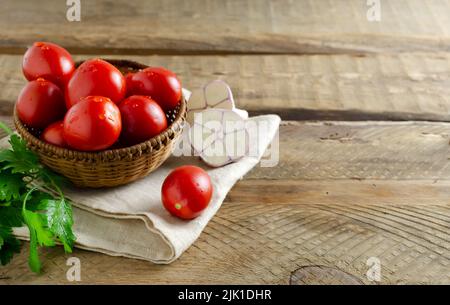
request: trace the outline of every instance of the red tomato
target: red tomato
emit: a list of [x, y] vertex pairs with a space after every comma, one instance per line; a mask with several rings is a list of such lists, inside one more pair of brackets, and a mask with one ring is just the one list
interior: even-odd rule
[[165, 208], [173, 215], [182, 219], [192, 219], [198, 216], [208, 205], [211, 199], [213, 190], [212, 184], [209, 176], [202, 168], [188, 165], [179, 167], [172, 171], [166, 178], [162, 186], [162, 201]]
[[119, 103], [125, 96], [126, 90], [126, 85], [125, 78], [119, 70], [111, 64], [101, 59], [94, 59], [86, 61], [77, 68], [67, 85], [65, 92], [65, 97], [67, 109], [69, 109], [83, 98], [89, 96], [103, 96], [108, 98], [115, 103]]
[[128, 77], [128, 82], [129, 88], [128, 92], [132, 95], [142, 95], [149, 96], [153, 99], [165, 110], [170, 110], [175, 108], [180, 101], [182, 93], [182, 88], [180, 80], [177, 78], [176, 74], [166, 69], [159, 67], [150, 67], [135, 73]]
[[123, 127], [122, 130], [121, 140], [126, 143], [132, 145], [143, 142], [159, 134], [167, 128], [167, 120], [164, 112], [158, 104], [153, 100], [150, 97], [133, 95], [134, 96], [129, 97], [120, 103], [119, 107], [121, 114]]
[[134, 74], [130, 72], [125, 75], [126, 85], [127, 93], [126, 91], [126, 96], [130, 96], [133, 95], [131, 88], [132, 86], [132, 78]]
[[63, 147], [67, 147], [63, 134], [63, 122], [62, 120], [51, 124], [44, 130], [40, 138], [44, 141], [50, 144], [57, 146]]
[[61, 47], [55, 44], [46, 42], [35, 42], [26, 52], [23, 59], [22, 69], [25, 77], [30, 81], [39, 78], [44, 78], [58, 85], [62, 90], [70, 78], [75, 68], [72, 58], [68, 51]]
[[68, 145], [73, 148], [82, 151], [94, 151], [106, 149], [115, 143], [119, 137], [122, 125], [120, 112], [118, 108], [109, 98], [98, 96], [88, 96], [69, 109], [64, 119], [64, 137]]
[[22, 89], [19, 95], [16, 106], [17, 113], [21, 121], [25, 124], [35, 128], [44, 128], [53, 122], [62, 119], [66, 110], [65, 108], [63, 95], [59, 87], [51, 82], [41, 78], [30, 82]]

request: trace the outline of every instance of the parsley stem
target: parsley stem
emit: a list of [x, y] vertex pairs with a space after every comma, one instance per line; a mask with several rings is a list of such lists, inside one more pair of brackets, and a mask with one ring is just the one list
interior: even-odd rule
[[13, 132], [5, 123], [0, 121], [0, 128], [3, 129], [10, 137], [13, 133]]
[[26, 202], [28, 201], [28, 197], [32, 194], [31, 193], [38, 189], [38, 187], [34, 187], [32, 188], [27, 192], [23, 201], [23, 203], [22, 210], [26, 210]]
[[51, 184], [55, 189], [58, 193], [61, 198], [61, 199], [65, 199], [64, 195], [62, 191], [55, 181], [51, 178], [51, 176], [45, 173], [44, 174], [49, 180]]

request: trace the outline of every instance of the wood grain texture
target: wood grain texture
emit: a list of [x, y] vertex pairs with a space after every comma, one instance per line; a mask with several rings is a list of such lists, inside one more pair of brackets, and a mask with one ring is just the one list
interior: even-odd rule
[[362, 283], [359, 279], [349, 274], [333, 268], [321, 266], [306, 266], [298, 269], [291, 274], [290, 283], [292, 285], [317, 284], [345, 285], [361, 285]]
[[257, 168], [246, 176], [253, 179], [299, 179], [306, 180], [349, 179], [361, 182], [368, 180], [398, 180], [409, 181], [420, 180], [437, 181], [450, 177], [450, 132], [449, 123], [407, 122], [284, 122], [280, 134], [279, 162], [277, 167]]
[[[280, 134], [280, 162], [278, 167], [272, 168], [257, 167], [233, 188], [222, 207], [195, 243], [179, 260], [168, 266], [154, 265], [147, 262], [108, 256], [76, 249], [73, 255], [80, 258], [82, 266], [82, 283], [243, 283], [307, 284], [316, 283], [354, 283], [375, 284], [366, 277], [368, 257], [377, 257], [381, 263], [381, 283], [450, 283], [450, 206], [448, 200], [450, 193], [449, 147], [450, 123], [400, 122], [349, 123], [342, 122], [304, 123], [293, 122], [283, 124]], [[67, 257], [60, 248], [43, 251], [44, 275], [35, 276], [28, 270], [26, 246], [22, 254], [14, 259], [11, 265], [0, 269], [0, 283], [67, 283], [65, 275], [68, 268], [65, 264]]]
[[[450, 121], [450, 53], [427, 54], [423, 53], [403, 53], [390, 55], [380, 54], [363, 56], [343, 55], [316, 55], [302, 56], [282, 55], [246, 56], [105, 56], [109, 58], [125, 58], [151, 65], [164, 66], [175, 71], [180, 77], [185, 87], [191, 89], [199, 88], [211, 80], [219, 78], [228, 82], [232, 88], [239, 107], [249, 110], [251, 114], [278, 113], [283, 119], [300, 120], [322, 119], [343, 120], [415, 120]], [[9, 115], [12, 111], [13, 104], [25, 82], [21, 69], [21, 55], [0, 55], [0, 114]], [[88, 58], [93, 56], [77, 56], [76, 59]]]
[[213, 54], [248, 53], [288, 53], [292, 54], [394, 52], [417, 50], [422, 51], [450, 51], [450, 1], [430, 0], [381, 0], [381, 22], [369, 22], [367, 16], [368, 7], [365, 1], [355, 0], [341, 1], [315, 0], [287, 1], [254, 0], [250, 1], [222, 0], [195, 0], [189, 1], [163, 0], [111, 1], [107, 0], [91, 1], [81, 1], [81, 22], [68, 22], [66, 18], [67, 7], [65, 1], [51, 0], [34, 1], [18, 0], [3, 0], [0, 5], [0, 52], [21, 52], [34, 40], [48, 40], [67, 46], [72, 52], [93, 53], [124, 53], [129, 54], [180, 53]]
[[195, 89], [215, 78], [223, 79], [231, 85], [238, 105], [253, 114], [278, 113], [286, 120], [415, 120], [410, 122], [283, 122], [280, 133], [279, 165], [272, 168], [256, 167], [230, 191], [222, 207], [195, 243], [173, 264], [163, 266], [76, 249], [71, 255], [64, 254], [61, 247], [43, 250], [44, 275], [32, 275], [27, 265], [28, 243], [10, 265], [0, 268], [0, 284], [66, 283], [66, 259], [71, 256], [80, 258], [82, 266], [82, 283], [279, 284], [376, 284], [367, 278], [367, 260], [374, 256], [381, 261], [381, 284], [431, 284], [450, 283], [450, 124], [417, 121], [450, 121], [450, 0], [382, 0], [380, 22], [368, 22], [366, 1], [291, 0], [191, 0], [82, 1], [81, 22], [67, 22], [65, 1], [51, 0], [34, 1], [2, 0], [0, 4], [0, 119], [10, 125], [13, 105], [25, 81], [21, 73], [21, 56], [28, 45], [39, 39], [64, 45], [80, 59], [91, 57], [125, 58], [152, 65], [164, 66], [178, 73], [186, 88]]

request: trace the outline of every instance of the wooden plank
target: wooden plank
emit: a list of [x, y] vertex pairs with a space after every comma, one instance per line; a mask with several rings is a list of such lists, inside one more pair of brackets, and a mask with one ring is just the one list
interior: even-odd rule
[[108, 256], [76, 249], [74, 254], [66, 255], [58, 248], [44, 251], [44, 275], [36, 276], [29, 271], [26, 263], [27, 249], [8, 266], [0, 269], [0, 283], [66, 283], [66, 258], [76, 255], [82, 262], [82, 283], [246, 283], [304, 284], [315, 283], [356, 283], [373, 284], [366, 276], [369, 267], [366, 263], [370, 257], [379, 258], [381, 265], [381, 283], [448, 283], [450, 279], [450, 205], [448, 201], [450, 190], [449, 149], [450, 124], [444, 123], [406, 122], [366, 123], [325, 122], [321, 123], [286, 123], [280, 129], [280, 162], [278, 167], [270, 168], [257, 167], [233, 188], [222, 207], [193, 246], [177, 261], [168, 266], [154, 265], [147, 262]]
[[425, 180], [437, 182], [450, 176], [450, 125], [446, 123], [411, 122], [285, 122], [281, 130], [280, 137], [279, 162], [277, 167], [258, 168], [249, 173], [247, 177], [253, 179], [312, 180], [347, 179], [363, 182], [367, 180], [389, 180], [418, 181]]
[[290, 285], [300, 285], [313, 283], [320, 284], [345, 285], [361, 285], [362, 283], [359, 279], [349, 274], [333, 268], [322, 266], [306, 266], [298, 269], [292, 273], [290, 281]]
[[[450, 121], [450, 76], [448, 72], [450, 65], [450, 53], [403, 53], [395, 55], [380, 54], [363, 56], [341, 55], [322, 55], [300, 56], [285, 55], [243, 56], [106, 56], [110, 58], [127, 58], [147, 64], [165, 66], [177, 72], [186, 87], [190, 89], [198, 88], [210, 81], [218, 78], [226, 80], [232, 87], [239, 107], [249, 110], [252, 114], [277, 113], [284, 119], [301, 120], [329, 119], [336, 120], [415, 120]], [[0, 88], [0, 114], [11, 114], [13, 104], [25, 82], [21, 69], [21, 55], [0, 55]], [[76, 56], [77, 60], [93, 56]]]
[[181, 2], [176, 0], [128, 1], [81, 1], [81, 22], [69, 22], [66, 18], [67, 7], [64, 1], [50, 0], [35, 1], [15, 0], [3, 0], [0, 9], [0, 52], [22, 52], [34, 40], [49, 40], [64, 45], [74, 52], [89, 53], [153, 54], [157, 53], [174, 54], [194, 53], [198, 54], [275, 53], [307, 54], [316, 53], [350, 53], [421, 51], [450, 51], [450, 1], [394, 0], [380, 0], [380, 22], [370, 22], [367, 17], [370, 6], [359, 0], [337, 1], [318, 0], [286, 1], [255, 0], [251, 1], [196, 0]]
[[[283, 205], [288, 204], [294, 204], [303, 205], [311, 202], [322, 205], [339, 205], [350, 206], [362, 201], [367, 205], [378, 205], [388, 207], [392, 205], [410, 205], [414, 208], [418, 206], [440, 205], [447, 206], [450, 193], [450, 182], [446, 180], [394, 180], [390, 179], [386, 180], [369, 179], [369, 180], [331, 178], [323, 180], [285, 179], [281, 178], [273, 179], [253, 178], [256, 169], [237, 185], [228, 195], [226, 202], [254, 203]], [[414, 197], [413, 202], [410, 197]]]

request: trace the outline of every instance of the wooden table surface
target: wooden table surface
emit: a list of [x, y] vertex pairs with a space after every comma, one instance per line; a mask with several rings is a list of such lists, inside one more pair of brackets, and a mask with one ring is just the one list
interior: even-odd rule
[[[280, 161], [278, 167], [268, 168], [256, 167], [230, 191], [222, 207], [190, 249], [171, 265], [156, 265], [143, 261], [109, 256], [77, 249], [72, 253], [82, 262], [82, 283], [263, 283], [267, 284], [356, 283], [372, 284], [411, 283], [450, 283], [450, 1], [381, 0], [381, 21], [368, 22], [366, 1], [355, 0], [341, 1], [314, 0], [246, 1], [221, 0], [81, 1], [81, 22], [67, 22], [65, 1], [37, 1], [3, 0], [0, 5], [0, 119], [10, 122], [14, 102], [25, 81], [21, 71], [21, 59], [26, 47], [36, 40], [52, 41], [68, 48], [78, 59], [96, 56], [133, 59], [144, 63], [165, 66], [179, 74], [186, 88], [195, 88], [212, 79], [224, 79], [232, 86], [238, 106], [253, 114], [278, 113], [283, 119], [280, 129]], [[28, 244], [7, 267], [0, 267], [0, 283], [66, 283], [66, 256], [60, 247], [43, 251], [44, 274], [36, 276], [27, 267]], [[366, 275], [371, 256], [380, 260], [382, 282], [372, 282]]]

